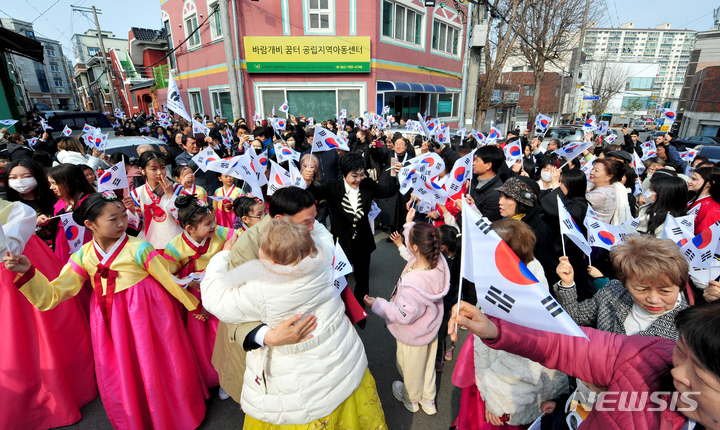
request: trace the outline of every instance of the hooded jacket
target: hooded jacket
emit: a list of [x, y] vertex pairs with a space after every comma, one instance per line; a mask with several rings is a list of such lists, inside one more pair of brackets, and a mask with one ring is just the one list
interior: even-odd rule
[[[450, 284], [450, 271], [444, 257], [440, 254], [437, 260], [435, 269], [429, 270], [421, 270], [406, 272], [417, 260], [414, 256], [407, 262], [390, 301], [378, 297], [372, 307], [372, 311], [385, 320], [389, 330], [398, 341], [409, 346], [421, 346], [430, 344], [436, 336], [443, 317], [443, 297], [448, 293]], [[405, 223], [404, 231], [406, 243], [409, 243], [409, 232], [415, 223]]]
[[14, 143], [7, 143], [7, 150], [10, 155], [11, 161], [16, 161], [24, 159], [32, 160], [32, 156], [33, 152], [28, 146], [20, 144]]
[[223, 322], [240, 323], [260, 320], [274, 328], [293, 314], [316, 315], [317, 325], [312, 338], [297, 344], [262, 348], [248, 352], [241, 401], [242, 409], [253, 418], [276, 425], [305, 424], [329, 415], [358, 388], [367, 367], [367, 361], [363, 344], [346, 315], [343, 303], [333, 286], [333, 244], [322, 238], [313, 237], [319, 253], [315, 256], [308, 256], [295, 266], [282, 266], [263, 260], [253, 260], [227, 271], [230, 252], [222, 251], [212, 258], [206, 270], [206, 275], [201, 285], [203, 305]]

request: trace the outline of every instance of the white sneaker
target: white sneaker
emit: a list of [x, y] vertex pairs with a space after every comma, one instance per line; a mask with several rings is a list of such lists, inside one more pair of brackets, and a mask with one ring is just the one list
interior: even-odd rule
[[392, 391], [396, 399], [402, 402], [405, 407], [411, 412], [415, 412], [419, 411], [420, 407], [419, 408], [418, 402], [409, 402], [404, 400], [403, 395], [403, 382], [399, 381], [394, 381], [392, 387]]
[[219, 389], [219, 398], [222, 400], [226, 400], [226, 399], [230, 398], [230, 396], [221, 386]]
[[426, 401], [421, 400], [419, 403], [423, 411], [428, 415], [433, 415], [437, 413], [437, 411], [434, 400], [430, 400]]

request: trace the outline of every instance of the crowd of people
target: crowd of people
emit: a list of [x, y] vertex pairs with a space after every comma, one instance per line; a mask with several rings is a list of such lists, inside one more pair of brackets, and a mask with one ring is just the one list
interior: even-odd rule
[[[501, 142], [463, 133], [443, 141], [404, 128], [408, 119], [388, 117], [393, 131], [362, 116], [317, 122], [289, 115], [286, 128], [278, 130], [273, 121], [195, 117], [205, 130], [202, 134], [189, 122], [141, 114], [128, 118], [110, 118], [116, 136], [143, 135], [165, 142], [137, 146], [137, 157], [88, 149], [76, 135], [56, 136], [37, 118], [30, 118], [12, 134], [0, 129], [0, 164], [3, 198], [0, 203], [4, 265], [0, 266], [0, 340], [6, 352], [0, 364], [0, 428], [42, 429], [69, 425], [81, 419], [80, 408], [99, 395], [111, 424], [118, 429], [160, 428], [193, 429], [202, 423], [211, 391], [241, 404], [247, 429], [319, 428], [386, 429], [384, 413], [359, 333], [368, 321], [350, 310], [359, 307], [383, 319], [396, 342], [398, 380], [384, 383], [410, 413], [436, 414], [436, 375], [448, 360], [456, 360], [452, 383], [462, 389], [459, 412], [449, 427], [460, 429], [521, 429], [539, 421], [534, 428], [617, 428], [720, 429], [720, 262], [700, 269], [680, 248], [690, 240], [714, 248], [710, 258], [717, 260], [720, 216], [720, 168], [703, 156], [687, 162], [670, 132], [653, 143], [658, 156], [648, 157], [637, 132], [624, 129], [621, 144], [608, 144], [591, 131], [586, 134], [587, 150], [567, 160], [561, 141], [512, 129]], [[554, 297], [590, 340], [537, 330], [487, 316], [479, 309], [476, 285], [461, 277], [463, 210], [478, 211], [545, 291]], [[298, 183], [256, 193], [239, 176], [198, 167], [197, 155], [208, 147], [225, 160], [251, 153], [303, 176]], [[386, 230], [405, 262], [391, 296], [382, 298], [370, 282], [375, 231]], [[587, 217], [625, 231], [622, 241], [587, 252], [563, 236], [559, 199], [582, 234], [588, 234]], [[429, 153], [445, 165], [431, 181], [446, 192], [447, 200], [430, 202], [403, 187], [402, 169]], [[644, 400], [633, 410], [600, 407], [581, 395], [589, 393], [622, 403], [627, 393], [656, 393], [669, 408]], [[313, 145], [318, 127], [338, 135], [348, 148], [316, 152]], [[114, 190], [99, 187], [104, 172], [124, 163], [128, 187]], [[470, 153], [472, 174], [451, 192], [451, 171]], [[519, 143], [523, 156], [509, 163], [505, 148]], [[343, 283], [342, 253], [353, 268], [348, 288]], [[457, 326], [472, 333], [456, 352]], [[298, 156], [280, 159], [284, 147]]]

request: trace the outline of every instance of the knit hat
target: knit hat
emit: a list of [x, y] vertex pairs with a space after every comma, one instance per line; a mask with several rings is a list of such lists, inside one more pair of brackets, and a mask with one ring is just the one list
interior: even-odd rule
[[527, 206], [532, 207], [535, 205], [536, 197], [532, 189], [523, 181], [518, 177], [511, 177], [500, 187], [496, 189], [514, 200]]

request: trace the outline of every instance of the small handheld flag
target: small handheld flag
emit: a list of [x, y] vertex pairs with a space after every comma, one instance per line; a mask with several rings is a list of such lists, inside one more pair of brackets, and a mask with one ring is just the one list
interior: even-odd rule
[[65, 125], [62, 131], [62, 134], [67, 137], [71, 135], [72, 134], [72, 130], [66, 125]]
[[285, 100], [285, 102], [281, 105], [279, 109], [281, 112], [288, 113], [289, 111], [289, 105], [287, 100]]
[[118, 189], [122, 189], [129, 188], [129, 186], [125, 163], [120, 161], [105, 171], [98, 180], [98, 192], [111, 191]]

